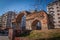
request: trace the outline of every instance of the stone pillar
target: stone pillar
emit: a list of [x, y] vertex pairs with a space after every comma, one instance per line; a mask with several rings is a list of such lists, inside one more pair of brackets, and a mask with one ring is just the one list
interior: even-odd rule
[[21, 22], [19, 26], [19, 23], [16, 23], [16, 30], [22, 30], [21, 26]]
[[26, 21], [26, 29], [28, 30], [32, 30], [31, 25], [31, 21], [29, 20], [30, 21]]
[[41, 27], [42, 25], [42, 30], [48, 30], [48, 24], [46, 20], [44, 20], [43, 22], [42, 20], [42, 24]]
[[10, 40], [14, 39], [13, 38], [13, 29], [11, 28], [10, 27], [8, 35], [9, 39]]
[[47, 24], [42, 24], [42, 30], [48, 30], [48, 28]]

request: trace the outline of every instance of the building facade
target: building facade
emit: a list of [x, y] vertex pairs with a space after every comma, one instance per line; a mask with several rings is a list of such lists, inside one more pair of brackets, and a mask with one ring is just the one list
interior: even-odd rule
[[[54, 28], [60, 28], [60, 1], [54, 1], [56, 2], [49, 3], [47, 7], [48, 14], [51, 15], [50, 19], [51, 17], [50, 21], [54, 24]], [[51, 23], [50, 22], [50, 24], [51, 24]]]
[[9, 11], [7, 12], [6, 13], [2, 15], [2, 27], [5, 28], [9, 28], [15, 25], [12, 25], [12, 20], [15, 19], [16, 13], [11, 11]]
[[0, 16], [0, 27], [2, 27], [2, 16]]

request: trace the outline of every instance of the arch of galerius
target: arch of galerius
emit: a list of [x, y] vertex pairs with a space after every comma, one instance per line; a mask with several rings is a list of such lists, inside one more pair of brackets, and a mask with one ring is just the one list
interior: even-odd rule
[[[37, 12], [36, 11], [32, 12], [28, 12], [26, 11], [22, 12], [17, 15], [15, 20], [16, 28], [19, 28], [19, 24], [21, 24], [22, 17], [25, 15], [26, 15], [26, 30], [36, 30], [32, 28], [36, 28], [32, 26], [35, 26], [38, 21], [39, 22], [41, 23], [41, 30], [49, 29], [48, 28], [48, 22], [47, 13], [44, 11], [42, 10]], [[21, 28], [20, 27], [20, 29], [21, 29]], [[36, 22], [36, 21], [37, 21], [37, 22]]]

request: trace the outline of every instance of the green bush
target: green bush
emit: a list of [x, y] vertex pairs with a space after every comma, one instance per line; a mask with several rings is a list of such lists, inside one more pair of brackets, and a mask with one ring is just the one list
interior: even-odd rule
[[60, 37], [60, 33], [56, 32], [57, 33], [52, 33], [52, 35], [50, 36], [55, 37]]
[[27, 36], [30, 38], [36, 39], [45, 38], [51, 38], [60, 37], [60, 32], [55, 31], [57, 32], [51, 31], [46, 31], [48, 32], [43, 31], [45, 32], [36, 31], [36, 30], [29, 33], [31, 34]]

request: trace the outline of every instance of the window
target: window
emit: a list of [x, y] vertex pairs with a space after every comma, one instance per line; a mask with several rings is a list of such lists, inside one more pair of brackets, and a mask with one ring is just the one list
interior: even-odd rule
[[57, 5], [58, 5], [57, 1], [56, 4]]
[[60, 23], [60, 21], [57, 22]]
[[60, 15], [60, 13], [56, 14], [59, 15]]
[[56, 23], [54, 20], [53, 23]]
[[54, 13], [54, 11], [50, 11], [49, 13]]
[[49, 13], [53, 16], [54, 16], [54, 11], [50, 11]]
[[60, 7], [60, 2], [59, 5]]
[[60, 7], [55, 7], [58, 8]]
[[52, 13], [51, 13], [52, 16], [56, 15]]
[[58, 25], [59, 26], [60, 28], [60, 25]]
[[57, 18], [60, 19], [60, 17]]
[[60, 10], [57, 10], [57, 12], [60, 12]]
[[52, 10], [55, 8], [52, 7], [47, 9]]

